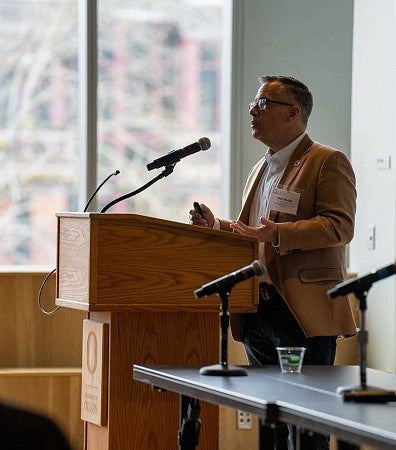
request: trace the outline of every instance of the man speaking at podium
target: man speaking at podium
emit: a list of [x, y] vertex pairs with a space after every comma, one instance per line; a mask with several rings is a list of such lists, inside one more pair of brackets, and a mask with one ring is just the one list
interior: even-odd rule
[[[231, 328], [234, 338], [244, 343], [249, 365], [278, 365], [277, 346], [306, 346], [304, 364], [333, 365], [335, 356], [337, 337], [355, 334], [355, 325], [348, 299], [344, 297], [329, 300], [326, 292], [346, 278], [345, 247], [353, 238], [356, 203], [355, 176], [349, 160], [342, 152], [311, 140], [306, 130], [313, 103], [312, 95], [307, 86], [294, 78], [282, 76], [266, 76], [260, 78], [260, 84], [256, 97], [249, 105], [252, 135], [267, 147], [265, 155], [250, 171], [243, 194], [242, 207], [238, 221], [218, 220], [206, 205], [200, 204], [203, 216], [194, 210], [190, 211], [190, 224], [237, 232], [243, 235], [255, 237], [259, 240], [260, 258], [267, 270], [260, 283], [260, 300], [257, 313], [231, 315]], [[262, 427], [260, 435], [260, 449], [271, 448], [273, 438], [277, 450], [288, 449], [288, 429], [284, 426], [276, 429], [274, 436], [269, 428]], [[305, 432], [301, 437], [301, 446], [304, 450], [329, 448], [328, 437]]]

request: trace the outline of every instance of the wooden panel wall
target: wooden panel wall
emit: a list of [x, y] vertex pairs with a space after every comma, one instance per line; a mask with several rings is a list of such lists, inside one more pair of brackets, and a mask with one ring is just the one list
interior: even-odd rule
[[[46, 273], [22, 273], [0, 272], [0, 328], [1, 332], [0, 347], [0, 367], [8, 368], [21, 367], [81, 367], [82, 320], [86, 317], [84, 312], [64, 308], [60, 309], [51, 316], [44, 315], [38, 308], [37, 297], [41, 284], [45, 277]], [[55, 273], [49, 279], [42, 292], [42, 304], [46, 310], [51, 310], [55, 307], [54, 303], [55, 295]]]
[[[75, 450], [82, 450], [84, 425], [80, 418], [82, 336], [82, 321], [86, 314], [80, 311], [62, 308], [52, 315], [46, 315], [39, 310], [37, 298], [40, 287], [47, 273], [43, 272], [24, 272], [2, 271], [0, 275], [0, 400], [23, 408], [41, 413], [53, 419], [62, 430]], [[54, 309], [55, 289], [55, 273], [49, 279], [42, 292], [42, 306], [49, 311]]]
[[31, 368], [29, 369], [0, 369], [0, 401], [25, 409], [45, 415], [53, 419], [62, 431], [74, 450], [83, 450], [83, 437], [84, 427], [80, 415], [81, 369], [41, 369]]

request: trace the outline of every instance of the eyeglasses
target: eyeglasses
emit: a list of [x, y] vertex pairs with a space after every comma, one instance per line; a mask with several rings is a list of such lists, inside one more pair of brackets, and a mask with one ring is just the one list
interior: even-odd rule
[[290, 103], [272, 100], [264, 98], [260, 98], [256, 100], [255, 100], [248, 105], [249, 107], [249, 111], [254, 108], [257, 107], [258, 107], [259, 110], [264, 110], [266, 107], [267, 103], [273, 103], [277, 104], [290, 106], [294, 106], [294, 105]]

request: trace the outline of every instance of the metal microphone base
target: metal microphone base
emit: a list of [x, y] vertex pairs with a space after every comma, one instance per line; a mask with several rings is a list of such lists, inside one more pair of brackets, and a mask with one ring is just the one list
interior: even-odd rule
[[357, 329], [359, 348], [360, 385], [354, 386], [337, 387], [337, 392], [343, 395], [344, 401], [367, 403], [384, 403], [396, 401], [396, 392], [376, 387], [366, 385], [367, 376], [366, 373], [367, 360], [366, 355], [366, 351], [368, 339], [368, 333], [365, 327], [366, 320], [365, 315], [367, 304], [366, 300], [370, 286], [368, 287], [363, 287], [355, 292], [354, 292], [359, 302], [360, 318], [360, 329]]
[[214, 364], [216, 365], [205, 366], [200, 369], [199, 372], [201, 375], [222, 376], [247, 376], [247, 372], [244, 368], [237, 366], [225, 364]]
[[337, 388], [337, 393], [342, 394], [345, 401], [355, 402], [360, 403], [383, 403], [392, 402], [396, 401], [396, 392], [388, 390], [386, 390], [371, 386], [367, 386], [363, 387], [360, 385], [358, 386], [341, 386]]

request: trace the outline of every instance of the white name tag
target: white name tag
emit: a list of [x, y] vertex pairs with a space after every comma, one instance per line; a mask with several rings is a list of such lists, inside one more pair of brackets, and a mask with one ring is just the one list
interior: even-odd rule
[[269, 209], [280, 212], [296, 215], [300, 198], [300, 193], [278, 188], [274, 188], [271, 194], [269, 201]]

